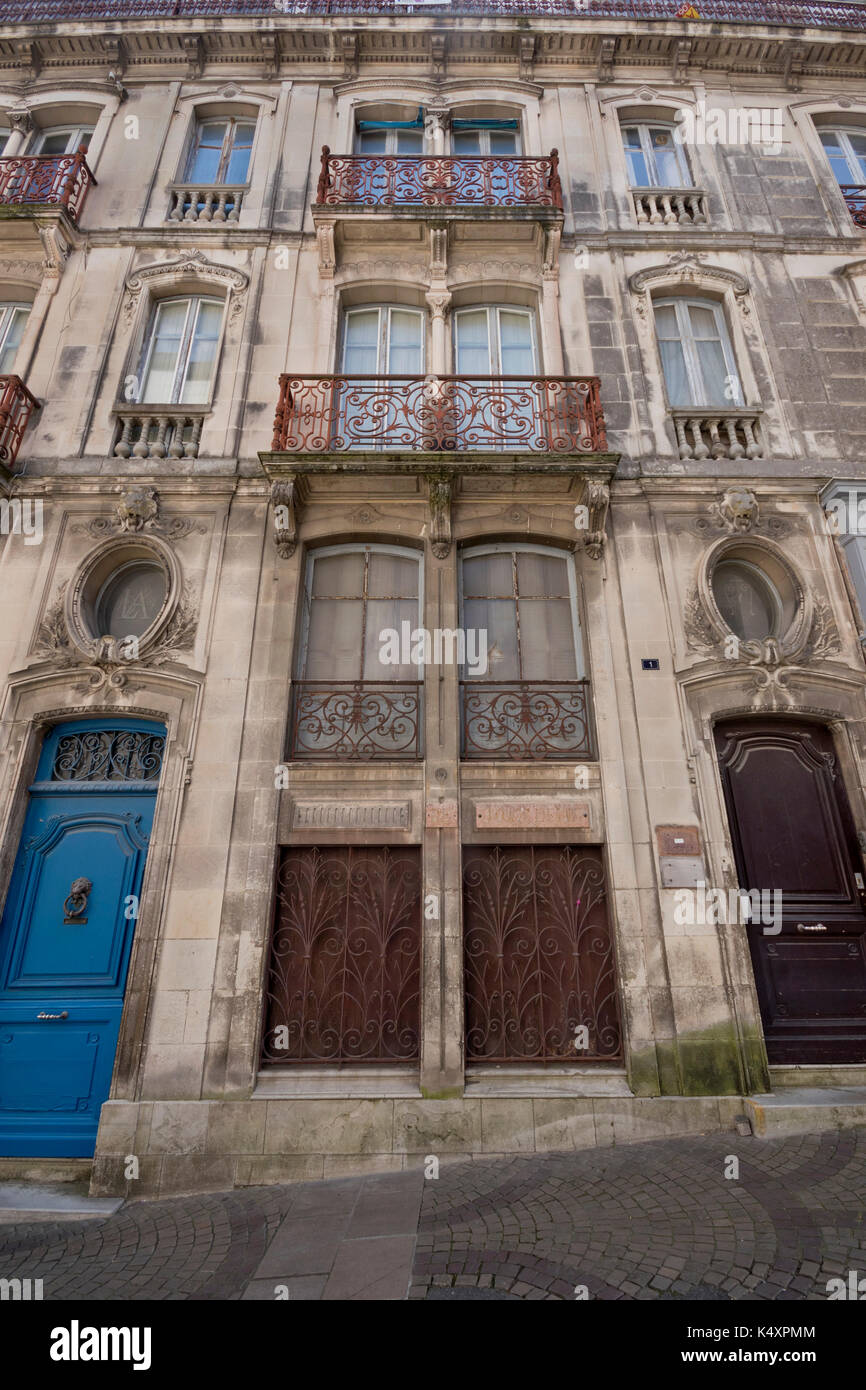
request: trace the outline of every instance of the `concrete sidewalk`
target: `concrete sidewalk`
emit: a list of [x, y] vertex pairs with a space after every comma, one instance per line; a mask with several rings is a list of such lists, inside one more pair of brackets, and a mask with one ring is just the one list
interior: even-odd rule
[[382, 1301], [476, 1299], [572, 1300], [584, 1290], [591, 1299], [826, 1300], [828, 1280], [866, 1269], [866, 1127], [775, 1140], [719, 1134], [617, 1147], [442, 1164], [438, 1178], [425, 1178], [423, 1170], [128, 1204], [113, 1214], [63, 1220], [45, 1212], [0, 1226], [0, 1278], [43, 1279], [45, 1300], [255, 1299]]

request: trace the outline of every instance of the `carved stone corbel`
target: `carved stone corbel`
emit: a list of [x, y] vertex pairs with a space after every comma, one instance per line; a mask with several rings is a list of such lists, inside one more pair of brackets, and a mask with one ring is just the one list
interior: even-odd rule
[[533, 68], [535, 59], [537, 39], [535, 35], [521, 35], [519, 45], [519, 76], [525, 80], [531, 80], [533, 76]]
[[801, 80], [803, 72], [805, 57], [805, 49], [803, 44], [797, 41], [791, 41], [784, 48], [783, 80], [787, 90], [799, 92], [802, 85]]
[[453, 489], [453, 479], [447, 475], [430, 474], [428, 478], [428, 493], [430, 517], [430, 536], [433, 553], [439, 559], [446, 559], [450, 553], [452, 543], [451, 512]]
[[359, 69], [359, 55], [358, 36], [354, 33], [345, 33], [341, 36], [341, 51], [344, 70], [344, 77], [348, 79], [357, 77]]
[[586, 482], [583, 501], [588, 510], [588, 526], [584, 540], [584, 548], [591, 559], [599, 559], [602, 555], [606, 537], [605, 528], [610, 499], [610, 489], [607, 483], [591, 479]]
[[316, 228], [319, 270], [320, 277], [326, 279], [334, 279], [336, 267], [335, 236], [335, 221], [319, 222]]
[[434, 78], [440, 79], [446, 76], [446, 35], [442, 33], [434, 33], [430, 35], [431, 49], [431, 55]]
[[672, 79], [675, 83], [680, 79], [682, 72], [690, 63], [693, 44], [693, 39], [681, 39], [676, 42], [674, 49], [674, 59], [672, 69]]
[[181, 36], [182, 47], [188, 61], [187, 76], [193, 78], [198, 78], [203, 75], [206, 59], [205, 44], [201, 35], [187, 34]]
[[430, 228], [430, 274], [432, 280], [445, 280], [447, 273], [448, 233], [446, 224], [432, 224]]
[[614, 73], [614, 61], [618, 41], [616, 37], [601, 37], [598, 61], [598, 81], [609, 81], [613, 79]]
[[31, 111], [25, 103], [9, 110], [7, 114], [12, 130], [21, 135], [28, 135], [33, 127], [33, 119]]
[[56, 222], [41, 223], [37, 221], [37, 227], [44, 253], [42, 265], [43, 272], [47, 279], [58, 279], [62, 273], [70, 253], [70, 247]]
[[281, 558], [287, 559], [293, 556], [297, 547], [301, 514], [306, 491], [304, 479], [298, 475], [290, 475], [273, 482], [271, 486], [271, 501], [274, 507], [274, 535], [277, 552]]
[[561, 225], [550, 225], [545, 228], [544, 235], [544, 248], [542, 274], [544, 279], [558, 281], [559, 277], [559, 258], [561, 235], [562, 230]]

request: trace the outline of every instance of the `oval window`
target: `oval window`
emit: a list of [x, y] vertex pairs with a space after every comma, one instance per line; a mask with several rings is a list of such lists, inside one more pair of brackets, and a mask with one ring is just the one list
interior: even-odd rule
[[777, 635], [782, 607], [781, 598], [769, 578], [756, 566], [741, 560], [722, 560], [715, 568], [712, 578], [713, 594], [721, 616], [736, 635], [744, 640], [761, 640]]
[[112, 572], [99, 591], [94, 608], [94, 624], [97, 636], [110, 636], [120, 639], [130, 636], [141, 637], [157, 618], [164, 604], [168, 589], [167, 577], [161, 566], [155, 563], [132, 561]]

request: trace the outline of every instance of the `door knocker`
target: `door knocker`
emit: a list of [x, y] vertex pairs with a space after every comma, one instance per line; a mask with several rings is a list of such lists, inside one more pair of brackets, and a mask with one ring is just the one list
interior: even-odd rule
[[64, 902], [64, 924], [87, 924], [87, 918], [82, 915], [87, 908], [88, 898], [93, 886], [91, 881], [84, 877], [73, 880], [69, 893]]

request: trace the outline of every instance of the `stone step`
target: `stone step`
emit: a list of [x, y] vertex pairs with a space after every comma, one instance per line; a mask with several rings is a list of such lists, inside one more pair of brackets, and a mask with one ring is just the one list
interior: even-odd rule
[[122, 1204], [122, 1198], [92, 1198], [88, 1196], [88, 1183], [80, 1181], [48, 1182], [0, 1181], [0, 1223], [8, 1224], [16, 1221], [82, 1219], [112, 1215]]
[[761, 1137], [779, 1137], [789, 1134], [817, 1133], [835, 1129], [846, 1129], [866, 1125], [866, 1087], [787, 1087], [776, 1093], [748, 1096], [744, 1103], [744, 1113], [749, 1117], [755, 1135]]
[[866, 1065], [847, 1064], [825, 1066], [803, 1065], [770, 1066], [769, 1070], [774, 1092], [789, 1087], [826, 1089], [831, 1088], [866, 1087]]

